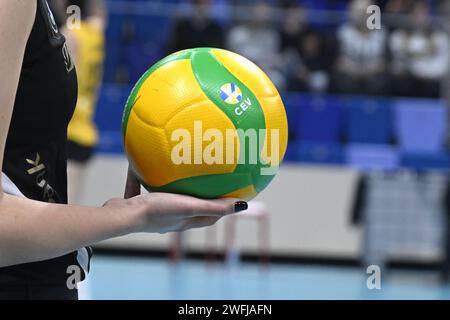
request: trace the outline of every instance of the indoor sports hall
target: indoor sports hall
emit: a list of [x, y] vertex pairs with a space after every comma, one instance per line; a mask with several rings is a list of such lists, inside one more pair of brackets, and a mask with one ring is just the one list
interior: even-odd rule
[[[80, 286], [80, 299], [450, 299], [450, 199], [448, 175], [450, 156], [448, 148], [450, 85], [450, 1], [442, 0], [334, 0], [164, 0], [106, 0], [107, 26], [105, 30], [102, 68], [95, 73], [101, 83], [93, 115], [98, 135], [93, 154], [82, 170], [69, 175], [69, 203], [99, 206], [112, 197], [122, 197], [128, 164], [124, 151], [121, 124], [125, 105], [133, 87], [147, 69], [169, 54], [184, 49], [202, 47], [224, 48], [248, 58], [264, 70], [280, 92], [287, 113], [289, 137], [286, 155], [278, 173], [269, 186], [250, 202], [248, 210], [222, 219], [215, 226], [178, 233], [154, 234], [137, 233], [95, 244], [88, 277]], [[55, 16], [61, 21], [77, 12], [69, 8]], [[78, 182], [78, 192], [70, 192], [70, 177]], [[54, 11], [58, 11], [58, 0], [47, 0]]]

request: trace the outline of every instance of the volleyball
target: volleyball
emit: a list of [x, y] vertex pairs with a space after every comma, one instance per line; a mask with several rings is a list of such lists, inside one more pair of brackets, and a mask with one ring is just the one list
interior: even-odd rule
[[134, 87], [126, 103], [122, 121], [122, 132], [124, 149], [132, 169], [140, 182], [148, 191], [179, 193], [204, 198], [236, 197], [245, 200], [251, 200], [268, 185], [274, 177], [286, 151], [288, 139], [287, 118], [281, 97], [271, 80], [258, 66], [240, 55], [222, 49], [196, 48], [174, 53], [159, 61], [146, 71]]

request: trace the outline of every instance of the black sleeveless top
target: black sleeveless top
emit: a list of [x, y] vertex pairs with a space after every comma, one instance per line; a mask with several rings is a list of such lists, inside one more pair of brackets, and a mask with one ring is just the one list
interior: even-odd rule
[[[76, 104], [77, 94], [77, 83], [76, 72], [67, 50], [64, 36], [59, 32], [50, 9], [46, 0], [37, 0], [38, 5], [34, 24], [27, 43], [18, 89], [6, 144], [2, 171], [19, 191], [22, 196], [39, 201], [67, 204], [66, 142], [67, 126]], [[79, 266], [79, 252], [74, 252], [52, 260], [0, 268], [0, 286], [40, 286], [65, 285], [69, 275], [68, 266]]]

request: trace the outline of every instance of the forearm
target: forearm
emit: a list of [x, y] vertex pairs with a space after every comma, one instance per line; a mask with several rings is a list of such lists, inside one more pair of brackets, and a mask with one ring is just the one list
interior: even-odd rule
[[99, 241], [133, 232], [138, 223], [138, 213], [134, 206], [130, 206], [126, 200], [114, 200], [114, 204], [98, 208], [45, 203], [8, 195], [4, 195], [0, 201], [0, 267], [49, 259], [60, 256]]

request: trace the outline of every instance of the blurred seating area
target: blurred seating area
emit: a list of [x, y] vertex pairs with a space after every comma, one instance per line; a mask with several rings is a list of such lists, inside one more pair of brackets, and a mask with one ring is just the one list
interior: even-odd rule
[[[430, 97], [435, 98], [440, 97], [440, 85], [448, 70], [450, 46], [444, 18], [449, 5], [447, 0], [382, 0], [372, 2], [368, 0], [347, 1], [343, 0], [271, 0], [177, 0], [161, 1], [109, 0], [110, 14], [107, 36], [108, 42], [105, 76], [107, 82], [134, 83], [145, 69], [165, 55], [183, 49], [202, 46], [222, 47], [246, 56], [265, 70], [280, 90], [356, 94]], [[368, 17], [367, 8], [372, 4], [378, 4], [381, 10], [380, 29], [371, 30], [367, 24]]]
[[186, 48], [204, 46], [223, 47], [246, 56], [261, 66], [276, 84], [283, 96], [289, 119], [290, 142], [285, 161], [317, 164], [346, 165], [363, 170], [396, 170], [402, 168], [412, 168], [418, 170], [447, 170], [450, 166], [450, 158], [447, 148], [448, 114], [447, 104], [443, 98], [449, 94], [444, 85], [449, 74], [450, 46], [444, 18], [449, 1], [391, 0], [375, 1], [381, 8], [381, 30], [368, 30], [366, 23], [368, 15], [365, 10], [373, 3], [365, 0], [350, 1], [338, 0], [259, 1], [255, 0], [156, 0], [152, 1], [108, 0], [110, 15], [107, 33], [107, 54], [103, 87], [96, 118], [101, 133], [100, 152], [121, 152], [120, 118], [130, 87], [148, 67], [167, 54]]

